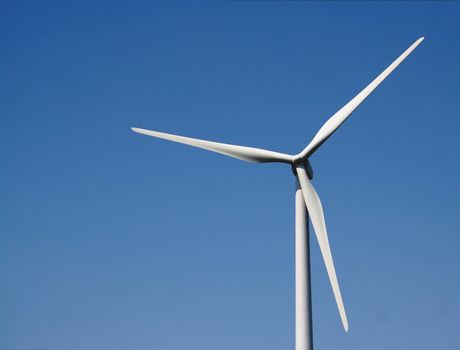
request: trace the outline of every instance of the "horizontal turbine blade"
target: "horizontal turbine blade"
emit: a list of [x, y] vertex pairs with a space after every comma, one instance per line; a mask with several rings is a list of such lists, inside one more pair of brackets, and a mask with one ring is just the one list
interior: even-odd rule
[[337, 112], [322, 126], [313, 139], [303, 151], [296, 156], [296, 158], [301, 158], [308, 157], [316, 151], [316, 149], [320, 147], [322, 143], [326, 141], [336, 130], [353, 112], [393, 71], [399, 64], [405, 60], [424, 39], [423, 36], [416, 41], [400, 56], [373, 81], [356, 96]]
[[131, 128], [134, 132], [158, 138], [176, 142], [204, 149], [246, 161], [259, 163], [274, 162], [291, 163], [293, 156], [286, 154], [255, 148], [208, 141], [175, 135], [160, 132], [137, 128]]
[[333, 291], [345, 331], [348, 331], [348, 322], [339, 286], [333, 261], [328, 238], [323, 211], [320, 199], [307, 175], [305, 168], [302, 166], [297, 166], [296, 171], [302, 191], [303, 195], [309, 215], [311, 221], [317, 238]]

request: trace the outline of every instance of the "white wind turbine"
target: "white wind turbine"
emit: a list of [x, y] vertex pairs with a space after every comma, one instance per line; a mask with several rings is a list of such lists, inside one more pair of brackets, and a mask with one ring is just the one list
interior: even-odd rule
[[261, 163], [276, 162], [290, 164], [296, 178], [295, 211], [295, 307], [295, 344], [296, 350], [313, 350], [311, 300], [310, 262], [308, 219], [309, 215], [313, 226], [326, 267], [345, 332], [348, 331], [348, 323], [330, 249], [323, 211], [320, 199], [312, 184], [313, 172], [308, 159], [338, 128], [353, 112], [406, 57], [423, 41], [424, 36], [416, 41], [387, 68], [364, 89], [329, 119], [320, 129], [305, 149], [296, 155], [292, 155], [261, 149], [202, 140], [132, 127], [134, 132], [193, 146], [250, 162]]

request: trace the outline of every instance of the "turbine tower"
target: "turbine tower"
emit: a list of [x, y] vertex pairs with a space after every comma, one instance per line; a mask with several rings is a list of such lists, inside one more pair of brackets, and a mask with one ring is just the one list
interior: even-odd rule
[[405, 60], [425, 38], [421, 37], [416, 41], [376, 78], [356, 96], [331, 117], [319, 130], [312, 140], [300, 153], [293, 155], [255, 148], [208, 141], [137, 128], [131, 128], [134, 132], [158, 138], [172, 141], [200, 148], [250, 162], [259, 163], [277, 162], [291, 165], [296, 180], [295, 205], [295, 324], [295, 350], [313, 350], [311, 296], [310, 263], [310, 253], [308, 221], [310, 219], [316, 235], [332, 288], [344, 329], [348, 331], [348, 322], [337, 278], [329, 244], [322, 205], [319, 197], [312, 184], [313, 173], [309, 158], [339, 127], [355, 110], [393, 71], [401, 62]]

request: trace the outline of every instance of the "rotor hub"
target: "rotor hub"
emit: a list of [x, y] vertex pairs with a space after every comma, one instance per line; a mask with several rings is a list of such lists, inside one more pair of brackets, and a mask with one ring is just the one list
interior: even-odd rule
[[292, 165], [292, 170], [295, 176], [297, 176], [296, 169], [297, 166], [302, 166], [305, 168], [307, 175], [310, 180], [313, 179], [313, 169], [308, 159], [300, 159], [295, 161], [294, 161]]

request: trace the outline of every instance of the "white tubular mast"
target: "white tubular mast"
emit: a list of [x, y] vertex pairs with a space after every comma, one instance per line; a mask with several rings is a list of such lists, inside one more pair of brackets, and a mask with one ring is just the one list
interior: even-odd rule
[[313, 344], [312, 313], [311, 300], [310, 256], [310, 254], [308, 215], [303, 196], [298, 180], [296, 180], [295, 205], [295, 350], [313, 350]]

